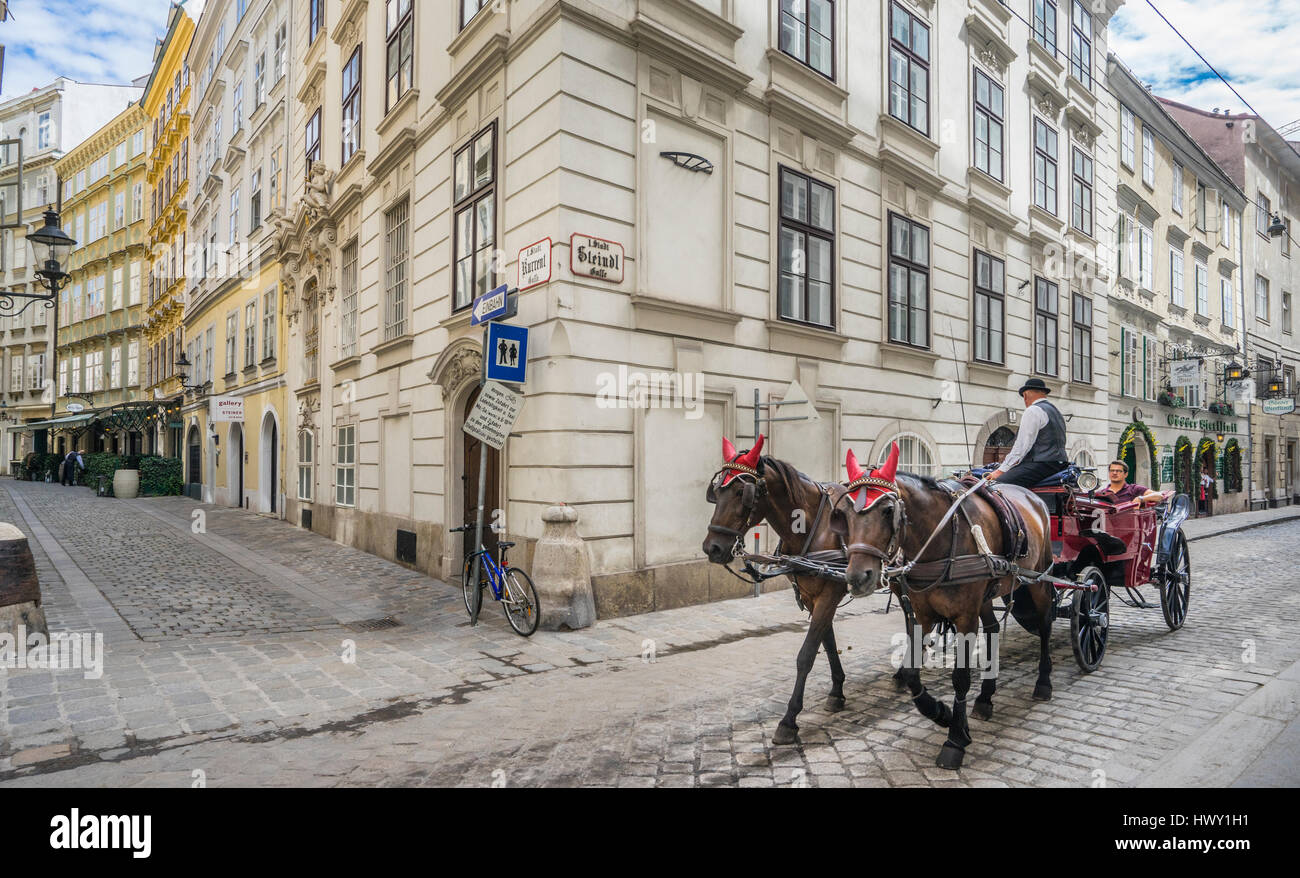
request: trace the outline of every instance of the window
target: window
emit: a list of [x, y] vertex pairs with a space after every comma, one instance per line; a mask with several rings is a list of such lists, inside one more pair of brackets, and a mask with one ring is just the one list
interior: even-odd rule
[[126, 192], [123, 190], [116, 193], [114, 199], [113, 230], [121, 229], [126, 223]]
[[1184, 253], [1178, 249], [1171, 248], [1170, 253], [1171, 279], [1171, 303], [1180, 307], [1185, 307], [1184, 284]]
[[403, 201], [385, 214], [385, 266], [386, 270], [384, 326], [384, 341], [405, 335], [407, 331], [407, 270], [409, 202]]
[[1269, 322], [1270, 312], [1269, 287], [1269, 282], [1267, 279], [1257, 275], [1255, 295], [1256, 313], [1257, 320], [1264, 322]]
[[1149, 187], [1155, 187], [1155, 156], [1154, 135], [1144, 122], [1142, 132], [1142, 179], [1144, 184]]
[[1283, 218], [1283, 225], [1286, 227], [1284, 233], [1280, 236], [1281, 248], [1281, 252], [1284, 257], [1290, 258], [1291, 253], [1290, 246], [1291, 240], [1289, 230], [1289, 219]]
[[320, 136], [321, 112], [319, 107], [311, 116], [306, 126], [304, 137], [306, 163], [305, 174], [310, 175], [311, 168], [314, 161], [319, 161], [321, 157], [321, 143]]
[[495, 126], [490, 126], [459, 150], [454, 156], [455, 264], [453, 310], [469, 306], [475, 297], [495, 287], [496, 267], [493, 260], [495, 239]]
[[1233, 286], [1230, 278], [1221, 278], [1220, 282], [1221, 290], [1221, 306], [1222, 322], [1225, 327], [1234, 327], [1234, 315]]
[[247, 303], [245, 310], [245, 322], [244, 369], [252, 368], [255, 364], [256, 360], [257, 316], [257, 301], [253, 299]]
[[929, 348], [929, 229], [891, 212], [889, 219], [889, 341], [926, 348]]
[[1042, 120], [1035, 117], [1034, 122], [1034, 204], [1055, 216], [1057, 212], [1058, 146], [1058, 133]]
[[260, 51], [254, 62], [254, 111], [265, 103], [266, 97], [266, 85], [265, 68], [266, 64], [265, 51]]
[[312, 501], [314, 449], [314, 434], [310, 431], [301, 431], [298, 438], [298, 500]]
[[1197, 197], [1195, 225], [1198, 230], [1205, 231], [1207, 227], [1207, 191], [1206, 186], [1198, 181], [1197, 186]]
[[204, 381], [209, 384], [213, 381], [215, 368], [214, 365], [214, 351], [215, 327], [209, 326], [204, 335]]
[[256, 231], [262, 224], [261, 170], [259, 168], [252, 171], [250, 179], [250, 234]]
[[1057, 5], [1051, 0], [1033, 0], [1033, 19], [1032, 26], [1034, 39], [1054, 56], [1057, 51], [1056, 25], [1057, 21]]
[[1071, 222], [1073, 227], [1091, 237], [1093, 229], [1093, 159], [1076, 146], [1073, 150], [1072, 177], [1072, 202]]
[[[484, 8], [491, 5], [492, 0], [460, 0], [461, 4], [461, 18], [460, 25], [462, 29]], [[789, 0], [785, 0], [782, 4], [783, 8]], [[800, 0], [793, 0], [797, 5]]]
[[242, 80], [235, 85], [233, 92], [232, 109], [232, 124], [231, 129], [232, 133], [239, 131], [242, 125], [243, 113], [242, 114], [243, 102], [243, 82]]
[[38, 119], [37, 150], [50, 147], [52, 140], [52, 124], [51, 113], [47, 111], [39, 114]]
[[1092, 334], [1093, 310], [1091, 298], [1075, 292], [1072, 296], [1072, 366], [1071, 377], [1075, 382], [1092, 383]]
[[82, 358], [78, 355], [72, 357], [71, 364], [71, 394], [80, 394], [82, 391]]
[[340, 335], [340, 358], [347, 358], [357, 355], [357, 269], [358, 243], [354, 239], [342, 251]]
[[1154, 238], [1153, 231], [1150, 226], [1143, 224], [1139, 230], [1140, 247], [1139, 252], [1139, 284], [1143, 289], [1150, 290], [1154, 288], [1153, 242]]
[[111, 350], [109, 373], [109, 383], [110, 389], [117, 389], [122, 387], [122, 350], [120, 346], [113, 346]]
[[227, 315], [225, 339], [225, 369], [226, 375], [232, 375], [236, 373], [238, 367], [237, 358], [238, 354], [239, 316], [238, 311], [233, 311]]
[[1196, 314], [1203, 316], [1208, 316], [1209, 295], [1208, 290], [1208, 268], [1205, 262], [1197, 260], [1194, 266], [1196, 303]]
[[282, 152], [282, 147], [277, 147], [272, 152], [270, 159], [269, 180], [269, 209], [273, 211], [282, 205], [282, 193], [280, 169], [281, 165], [280, 157]]
[[1091, 70], [1092, 56], [1093, 20], [1081, 0], [1073, 0], [1072, 9], [1070, 55], [1070, 73], [1091, 91], [1093, 83]]
[[997, 180], [1003, 180], [1003, 164], [1004, 132], [1003, 121], [1004, 93], [1002, 87], [980, 70], [975, 68], [974, 75], [975, 88], [974, 107], [974, 145], [975, 167]]
[[308, 0], [309, 12], [309, 44], [315, 41], [322, 29], [324, 24], [324, 0]]
[[1004, 360], [1005, 262], [980, 251], [975, 251], [974, 321], [975, 335], [975, 359], [980, 361], [1001, 364]]
[[276, 81], [283, 77], [286, 71], [287, 23], [281, 23], [275, 34], [273, 46], [273, 71]]
[[337, 434], [335, 477], [336, 505], [344, 507], [355, 506], [355, 426], [338, 427]]
[[890, 8], [890, 115], [928, 136], [929, 30], [927, 26], [896, 2], [892, 2]]
[[1126, 327], [1121, 327], [1121, 393], [1125, 396], [1141, 398], [1141, 377], [1143, 373], [1143, 361], [1141, 339], [1135, 331]]
[[[780, 0], [780, 21], [779, 46], [781, 51], [805, 64], [830, 79], [834, 80], [834, 10], [832, 0]], [[475, 0], [465, 0], [469, 4]]]
[[1127, 106], [1121, 105], [1121, 148], [1120, 155], [1122, 164], [1131, 170], [1135, 165], [1135, 122], [1133, 113]]
[[21, 393], [22, 389], [23, 369], [23, 357], [19, 354], [13, 354], [10, 359], [10, 377], [9, 390], [13, 393]]
[[1291, 293], [1283, 290], [1281, 298], [1281, 305], [1282, 309], [1281, 318], [1281, 329], [1284, 334], [1292, 334], [1291, 309]]
[[1231, 235], [1232, 221], [1231, 208], [1225, 199], [1221, 199], [1221, 206], [1220, 239], [1222, 246], [1231, 252], [1232, 248]]
[[386, 110], [392, 108], [411, 87], [413, 72], [413, 3], [409, 0], [386, 0], [387, 76]]
[[69, 360], [59, 360], [59, 376], [58, 380], [59, 396], [66, 396], [68, 392], [69, 382], [68, 374]]
[[43, 390], [45, 381], [44, 371], [45, 367], [45, 353], [37, 353], [29, 356], [29, 390], [36, 391]]
[[362, 111], [361, 98], [361, 47], [357, 46], [343, 69], [342, 80], [343, 105], [342, 120], [342, 163], [345, 164], [357, 150], [360, 144]]
[[239, 237], [240, 190], [237, 186], [232, 189], [230, 197], [229, 230], [228, 247], [233, 248]]
[[276, 302], [278, 291], [274, 286], [263, 294], [263, 361], [275, 359], [277, 338], [276, 323]]
[[128, 343], [127, 354], [127, 370], [126, 383], [128, 387], [133, 387], [139, 383], [139, 341], [132, 341]]
[[1118, 243], [1117, 262], [1119, 274], [1133, 278], [1139, 263], [1136, 233], [1136, 225], [1133, 219], [1126, 214], [1120, 213], [1117, 220]]
[[141, 300], [141, 266], [139, 262], [135, 261], [130, 264], [129, 271], [128, 290], [126, 302], [127, 306], [132, 306], [139, 305]]
[[1267, 237], [1267, 230], [1270, 224], [1271, 210], [1271, 202], [1263, 193], [1259, 193], [1257, 201], [1257, 232], [1262, 236]]
[[1034, 280], [1035, 298], [1035, 308], [1034, 353], [1035, 371], [1040, 374], [1056, 375], [1058, 371], [1058, 312], [1059, 290], [1057, 284], [1036, 276]]
[[[935, 462], [935, 457], [925, 442], [916, 434], [905, 433], [895, 437], [892, 441], [897, 443], [899, 447], [898, 469], [919, 475], [932, 477], [940, 475], [938, 466]], [[883, 445], [878, 465], [883, 465], [893, 442]]]
[[104, 313], [105, 277], [103, 274], [89, 278], [86, 285], [86, 318], [100, 316]]
[[834, 326], [833, 305], [834, 193], [832, 188], [801, 174], [781, 167], [779, 264], [780, 270], [778, 302], [779, 316], [784, 319], [829, 327]]

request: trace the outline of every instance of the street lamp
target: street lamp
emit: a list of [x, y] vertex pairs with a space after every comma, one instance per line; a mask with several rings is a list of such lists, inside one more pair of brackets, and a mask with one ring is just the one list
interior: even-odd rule
[[1225, 375], [1227, 381], [1236, 381], [1244, 379], [1247, 375], [1247, 371], [1233, 360], [1226, 368]]
[[181, 383], [182, 389], [188, 391], [197, 391], [202, 389], [203, 384], [196, 384], [192, 385], [188, 383], [189, 376], [187, 371], [193, 366], [183, 351], [175, 364], [179, 371], [177, 376]]
[[1267, 230], [1268, 235], [1275, 238], [1287, 234], [1287, 226], [1278, 214], [1274, 214], [1271, 222]]
[[[10, 290], [0, 293], [0, 316], [18, 316], [36, 302], [43, 302], [45, 308], [53, 308], [59, 290], [66, 285], [70, 277], [62, 268], [76, 242], [59, 227], [59, 212], [48, 209], [44, 215], [46, 225], [26, 235], [32, 255], [32, 263], [40, 267], [34, 273], [49, 293], [34, 293]], [[29, 299], [20, 309], [17, 304], [18, 299]]]

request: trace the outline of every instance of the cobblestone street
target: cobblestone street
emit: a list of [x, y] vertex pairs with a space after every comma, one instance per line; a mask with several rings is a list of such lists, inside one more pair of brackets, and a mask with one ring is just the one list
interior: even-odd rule
[[[1295, 764], [1264, 771], [1272, 741], [1291, 742], [1300, 701], [1300, 588], [1300, 518], [1216, 535], [1230, 520], [1188, 523], [1194, 577], [1187, 626], [1170, 634], [1158, 611], [1113, 606], [1109, 647], [1099, 672], [1084, 676], [1073, 662], [1064, 619], [1053, 630], [1054, 698], [1032, 702], [1038, 641], [1012, 623], [1005, 627], [994, 719], [970, 721], [974, 742], [959, 773], [933, 766], [945, 733], [920, 716], [891, 683], [890, 639], [903, 623], [879, 595], [843, 606], [835, 628], [847, 676], [847, 709], [830, 714], [822, 702], [830, 677], [823, 656], [811, 673], [798, 746], [776, 747], [770, 741], [789, 694], [806, 619], [787, 592], [602, 621], [583, 631], [516, 637], [490, 602], [477, 628], [468, 627], [459, 589], [274, 520], [176, 498], [127, 501], [96, 498], [87, 490], [6, 480], [0, 483], [0, 521], [11, 521], [32, 538], [50, 630], [104, 634], [103, 677], [88, 680], [82, 670], [0, 670], [0, 786], [190, 786], [199, 775], [211, 786], [267, 785], [940, 786], [1128, 786], [1185, 781], [1283, 783]], [[1241, 752], [1214, 765], [1195, 755], [1226, 733]], [[925, 681], [937, 698], [952, 701], [947, 671], [928, 671]], [[206, 532], [193, 533], [194, 511], [203, 509]]]

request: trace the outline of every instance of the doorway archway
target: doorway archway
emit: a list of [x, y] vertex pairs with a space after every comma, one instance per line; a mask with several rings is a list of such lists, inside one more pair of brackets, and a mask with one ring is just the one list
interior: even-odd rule
[[187, 494], [193, 499], [202, 501], [202, 433], [196, 424], [190, 427], [187, 440]]
[[[485, 548], [495, 554], [500, 535], [492, 529], [492, 524], [498, 519], [495, 514], [500, 497], [500, 452], [461, 430], [463, 444], [462, 467], [461, 471], [463, 523], [472, 524], [476, 522], [479, 485], [480, 455], [485, 449], [487, 454], [487, 465], [484, 498], [484, 523], [483, 540]], [[465, 398], [461, 413], [462, 425], [468, 417], [478, 399], [480, 388], [474, 385]], [[474, 532], [465, 532], [463, 542], [462, 559], [474, 550]]]
[[278, 489], [280, 460], [279, 449], [279, 426], [274, 409], [268, 409], [262, 418], [259, 448], [259, 460], [258, 511], [273, 514], [279, 513]]
[[1016, 432], [1009, 427], [1004, 425], [998, 428], [991, 434], [986, 442], [981, 463], [986, 466], [999, 463], [1006, 458], [1015, 442]]
[[244, 438], [242, 424], [233, 423], [229, 426], [227, 445], [227, 474], [229, 498], [229, 505], [242, 508], [244, 504]]

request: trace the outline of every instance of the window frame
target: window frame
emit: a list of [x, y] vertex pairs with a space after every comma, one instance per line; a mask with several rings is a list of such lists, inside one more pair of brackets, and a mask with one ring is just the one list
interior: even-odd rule
[[[1033, 330], [1033, 366], [1035, 374], [1058, 378], [1060, 370], [1060, 358], [1059, 317], [1060, 295], [1059, 284], [1039, 275], [1034, 275], [1033, 282], [1034, 301], [1033, 306], [1034, 323]], [[1040, 304], [1039, 291], [1046, 291], [1048, 299], [1048, 307], [1044, 307]], [[1047, 366], [1050, 353], [1051, 369]], [[1044, 354], [1040, 361], [1040, 351]]]
[[297, 465], [298, 479], [298, 500], [304, 502], [314, 502], [315, 439], [313, 429], [304, 429], [299, 431], [298, 438], [298, 461]]
[[[1089, 237], [1093, 237], [1096, 204], [1095, 199], [1095, 159], [1079, 146], [1071, 144], [1071, 212], [1070, 221], [1071, 227]], [[1088, 206], [1085, 218], [1082, 209], [1079, 214], [1086, 219], [1087, 229], [1075, 223], [1076, 191], [1086, 191]], [[1076, 170], [1076, 159], [1083, 159], [1089, 174], [1086, 182]]]
[[357, 273], [358, 267], [359, 241], [354, 238], [341, 248], [340, 295], [340, 358], [345, 359], [358, 355], [358, 341], [357, 329], [358, 305]]
[[[1071, 28], [1069, 62], [1069, 72], [1091, 92], [1094, 88], [1094, 78], [1092, 73], [1094, 44], [1096, 36], [1095, 22], [1081, 0], [1072, 0], [1071, 13]], [[1076, 37], [1086, 50], [1086, 67], [1082, 67], [1082, 59], [1075, 58]], [[1079, 25], [1080, 13], [1088, 21], [1088, 33], [1085, 37]], [[1080, 77], [1075, 70], [1085, 74]]]
[[[382, 337], [385, 342], [411, 335], [412, 314], [410, 288], [411, 232], [410, 199], [409, 194], [384, 212], [385, 225], [384, 240], [384, 267], [385, 275], [383, 327]], [[400, 230], [402, 239], [400, 254], [394, 244]], [[403, 216], [398, 220], [393, 220], [400, 212]]]
[[[820, 69], [811, 63], [812, 33], [815, 29], [808, 23], [812, 0], [806, 0], [804, 7], [805, 11], [804, 18], [801, 22], [793, 13], [785, 10], [782, 3], [777, 3], [777, 47], [779, 51], [832, 82], [836, 81], [837, 48], [835, 37], [835, 25], [836, 17], [835, 0], [819, 0], [829, 6], [829, 17], [832, 31], [829, 35], [816, 30], [818, 35], [828, 39], [830, 46], [829, 72]], [[784, 31], [782, 25], [787, 16], [799, 22], [803, 29], [803, 57], [801, 58], [785, 47], [783, 39]]]
[[[498, 186], [499, 141], [497, 123], [495, 119], [467, 140], [465, 144], [452, 152], [452, 237], [451, 264], [452, 314], [472, 306], [478, 287], [478, 255], [484, 248], [480, 243], [476, 212], [481, 202], [490, 198], [492, 202], [492, 240], [487, 246], [495, 248], [500, 244]], [[475, 181], [474, 168], [475, 148], [485, 134], [491, 137], [490, 165], [491, 177], [480, 185]], [[467, 187], [460, 199], [456, 198], [456, 162], [467, 153], [468, 170]], [[458, 295], [462, 292], [458, 286], [460, 276], [459, 265], [462, 259], [469, 259], [471, 273], [465, 301], [458, 301]], [[465, 256], [460, 255], [460, 229], [461, 215], [469, 212], [470, 248]], [[500, 277], [501, 271], [493, 269], [494, 280]]]
[[[886, 316], [885, 323], [886, 337], [890, 343], [918, 349], [930, 350], [932, 343], [932, 307], [933, 303], [932, 284], [932, 228], [915, 221], [902, 214], [890, 211], [887, 218], [885, 246], [887, 271], [886, 284]], [[908, 284], [903, 304], [906, 314], [906, 339], [894, 338], [892, 313], [894, 305], [893, 278], [893, 268], [896, 263], [908, 271]], [[908, 257], [896, 256], [893, 251], [893, 230], [896, 222], [905, 224], [910, 227], [908, 233]], [[925, 279], [926, 304], [922, 310], [911, 304], [912, 272], [921, 273]], [[916, 226], [924, 230], [926, 235], [926, 261], [923, 265], [913, 260], [914, 249], [912, 238]], [[926, 330], [924, 345], [911, 341], [914, 332], [913, 313], [921, 310], [925, 312]]]
[[[341, 74], [343, 91], [342, 108], [341, 167], [346, 164], [360, 149], [363, 113], [362, 96], [362, 46], [358, 45], [343, 66]], [[350, 71], [353, 79], [351, 87], [347, 86]]]
[[304, 139], [305, 173], [309, 178], [313, 161], [319, 161], [321, 157], [321, 108], [317, 107], [308, 120], [304, 129]]
[[[833, 185], [783, 165], [778, 165], [777, 223], [778, 227], [778, 285], [777, 315], [779, 320], [821, 329], [835, 330], [837, 323], [835, 286], [836, 280], [835, 259], [837, 231], [836, 226], [837, 193]], [[783, 315], [780, 303], [780, 275], [795, 273], [783, 271], [780, 251], [783, 232], [787, 228], [805, 238], [803, 272], [798, 275], [802, 281], [804, 319]], [[827, 285], [829, 323], [824, 324], [810, 319], [812, 314], [809, 284], [810, 249], [806, 242], [810, 237], [825, 242], [830, 246], [829, 278], [824, 281]], [[809, 210], [809, 220], [805, 222], [786, 215], [785, 189], [784, 182], [787, 175], [802, 183], [805, 203]], [[812, 188], [815, 184], [829, 191], [831, 200], [831, 228], [827, 230], [811, 223]]]
[[[385, 0], [385, 115], [414, 87], [414, 61], [416, 32], [414, 27], [415, 1], [409, 0], [407, 11], [400, 14], [393, 26], [389, 28], [387, 20], [388, 13], [394, 3], [400, 4], [403, 0]], [[402, 35], [409, 27], [410, 55], [408, 59], [406, 88], [402, 88], [401, 79], [403, 64], [401, 53], [401, 43]], [[396, 71], [392, 68], [394, 44], [397, 48], [397, 64]], [[395, 95], [392, 84], [396, 78], [397, 83]], [[480, 5], [479, 12], [485, 7]]]
[[[1059, 170], [1060, 136], [1058, 131], [1045, 120], [1035, 114], [1033, 118], [1032, 133], [1032, 148], [1033, 204], [1054, 216], [1059, 216]], [[1052, 206], [1048, 208], [1044, 202], [1040, 203], [1038, 198], [1039, 180], [1039, 164], [1040, 158], [1044, 166], [1044, 172], [1050, 165], [1050, 188], [1046, 174], [1043, 179], [1044, 201], [1050, 193]], [[1045, 149], [1038, 146], [1038, 134], [1040, 128], [1055, 140], [1055, 156], [1049, 155]], [[1044, 141], [1048, 142], [1045, 134]]]
[[1194, 258], [1194, 275], [1195, 315], [1209, 317], [1209, 267], [1206, 261]]
[[325, 23], [324, 8], [324, 0], [308, 0], [308, 45], [313, 44], [323, 31]]
[[[335, 505], [344, 508], [355, 508], [356, 501], [356, 425], [352, 424], [336, 425], [335, 432], [334, 478], [335, 498]], [[344, 460], [344, 449], [350, 449], [350, 460]], [[344, 441], [344, 432], [347, 431], [348, 441]], [[349, 475], [345, 481], [342, 477], [345, 472]]]
[[[1077, 291], [1071, 291], [1071, 382], [1089, 384], [1093, 384], [1093, 328], [1094, 312], [1092, 299]], [[1081, 314], [1081, 306], [1086, 313]]]
[[[1059, 10], [1054, 0], [1032, 0], [1031, 11], [1031, 38], [1038, 42], [1040, 46], [1051, 53], [1054, 58], [1059, 52], [1057, 28], [1059, 17]], [[1041, 19], [1043, 26], [1041, 35], [1039, 27]], [[1051, 14], [1049, 19], [1046, 14], [1049, 9]], [[1040, 7], [1044, 14], [1040, 19]], [[1050, 43], [1048, 32], [1050, 26]]]
[[[1257, 322], [1270, 323], [1271, 295], [1270, 279], [1256, 273], [1255, 280], [1255, 302]], [[1264, 308], [1261, 308], [1261, 290], [1263, 294], [1262, 303]]]
[[[978, 170], [1001, 183], [1005, 183], [1006, 169], [1005, 165], [1006, 143], [1006, 91], [1002, 83], [977, 66], [973, 68], [972, 83], [972, 165]], [[979, 133], [979, 121], [984, 118], [986, 126], [985, 163], [989, 167], [980, 167], [979, 148], [981, 144]], [[993, 150], [993, 126], [996, 122], [998, 129], [998, 164], [997, 175], [992, 172], [990, 156]], [[982, 105], [979, 99], [979, 88], [981, 81], [987, 82], [989, 92], [989, 105]], [[998, 116], [992, 106], [993, 88], [1001, 94], [1002, 114]]]
[[[930, 25], [895, 0], [890, 0], [888, 47], [886, 58], [887, 71], [885, 81], [887, 91], [885, 103], [889, 116], [912, 128], [925, 136], [930, 137], [930, 121], [932, 72], [929, 58], [931, 54], [932, 36]], [[894, 50], [901, 52], [907, 64], [906, 114], [909, 118], [903, 118], [894, 113], [892, 95], [894, 82], [892, 74]], [[926, 31], [927, 57], [923, 59], [915, 52], [910, 44], [906, 46], [896, 40], [894, 34], [894, 15], [901, 12], [909, 20], [909, 42], [915, 42], [913, 27], [920, 26]], [[912, 118], [912, 64], [921, 64], [926, 74], [924, 128], [917, 126]]]
[[[972, 258], [972, 326], [973, 330], [972, 347], [972, 358], [978, 362], [1005, 366], [1006, 354], [1006, 280], [1005, 260], [975, 248]], [[982, 286], [980, 282], [980, 266], [981, 258], [989, 263], [990, 285]], [[980, 309], [981, 299], [987, 300], [988, 325], [980, 326]], [[980, 357], [980, 330], [987, 334], [984, 344], [989, 355]], [[1001, 291], [994, 289], [992, 282], [995, 267], [1001, 276]], [[996, 331], [992, 324], [994, 302], [997, 307], [998, 318]], [[999, 357], [992, 356], [993, 341], [996, 334]]]
[[1155, 183], [1155, 139], [1153, 133], [1144, 121], [1142, 128], [1142, 182], [1146, 187], [1154, 189]]

